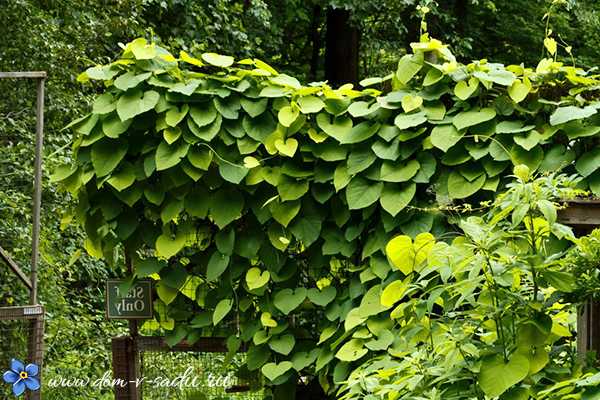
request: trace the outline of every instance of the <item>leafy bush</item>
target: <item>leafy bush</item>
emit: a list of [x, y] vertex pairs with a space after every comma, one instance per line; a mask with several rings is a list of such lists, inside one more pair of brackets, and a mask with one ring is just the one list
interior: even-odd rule
[[[306, 86], [255, 58], [236, 61], [231, 57], [206, 52], [198, 58], [181, 51], [178, 58], [142, 38], [125, 45], [121, 57], [109, 65], [91, 67], [78, 78], [83, 81], [99, 81], [104, 87], [91, 112], [69, 125], [75, 132], [74, 163], [60, 167], [53, 176], [80, 200], [74, 214], [87, 232], [86, 248], [90, 254], [112, 260], [121, 245], [133, 261], [136, 278], [151, 277], [157, 281], [156, 319], [145, 328], [167, 330], [171, 344], [186, 339], [192, 342], [202, 335], [227, 335], [232, 353], [244, 342], [251, 343], [247, 368], [261, 371], [275, 385], [292, 382], [298, 374], [319, 374], [321, 384], [328, 392], [347, 377], [352, 365], [370, 352], [366, 345], [388, 318], [380, 297], [392, 272], [383, 252], [387, 241], [399, 233], [421, 240], [423, 232], [444, 232], [449, 228], [442, 213], [424, 210], [434, 202], [444, 203], [490, 197], [508, 181], [511, 165], [523, 164], [531, 171], [575, 170], [587, 178], [580, 183], [597, 193], [600, 163], [594, 145], [600, 131], [596, 90], [598, 81], [591, 73], [544, 58], [535, 69], [478, 61], [462, 66], [442, 43], [425, 35], [389, 77], [363, 80], [362, 85], [380, 87], [390, 81], [393, 91], [385, 93], [373, 88], [357, 90], [347, 84], [336, 90], [320, 82]], [[501, 200], [514, 205], [515, 229], [529, 221], [535, 239], [531, 243], [538, 255], [527, 262], [545, 262], [543, 249], [535, 241], [540, 240], [538, 209], [555, 230], [562, 226], [549, 218], [553, 209], [548, 203], [514, 204], [506, 197]], [[550, 270], [531, 281], [535, 305], [544, 303]], [[508, 296], [510, 282], [493, 290], [507, 295], [503, 306], [518, 306], [513, 312], [531, 311], [520, 296]], [[498, 312], [493, 321], [503, 333], [504, 316], [498, 306], [486, 306]], [[380, 352], [392, 345], [387, 336], [371, 346]], [[505, 359], [513, 353], [514, 342], [501, 342]], [[464, 228], [489, 229], [473, 219]], [[542, 334], [552, 338], [545, 324], [539, 323]], [[492, 248], [495, 257], [508, 257], [500, 249]], [[567, 232], [551, 231], [561, 239]], [[524, 321], [514, 319], [514, 329]]]
[[596, 395], [600, 374], [584, 373], [577, 358], [574, 335], [575, 311], [585, 298], [573, 299], [571, 295], [578, 287], [571, 265], [564, 256], [568, 242], [575, 240], [569, 228], [556, 222], [556, 201], [566, 197], [576, 181], [564, 176], [549, 176], [528, 182], [528, 172], [520, 170], [522, 178], [511, 184], [506, 192], [499, 195], [489, 212], [481, 217], [469, 217], [459, 224], [465, 236], [458, 236], [449, 243], [436, 240], [428, 233], [418, 235], [414, 242], [408, 236], [397, 236], [387, 244], [387, 254], [396, 270], [388, 279], [382, 292], [381, 303], [391, 310], [390, 319], [365, 344], [368, 348], [389, 345], [388, 354], [373, 358], [352, 372], [342, 391], [345, 399], [393, 398], [398, 399], [482, 399], [486, 398], [523, 399], [572, 398], [576, 393], [584, 399]]

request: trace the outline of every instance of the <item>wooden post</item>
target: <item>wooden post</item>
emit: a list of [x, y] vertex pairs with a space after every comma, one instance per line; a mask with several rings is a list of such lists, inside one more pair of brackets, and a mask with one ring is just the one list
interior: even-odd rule
[[[600, 227], [600, 200], [592, 199], [579, 199], [575, 200], [566, 201], [567, 208], [559, 210], [558, 217], [559, 222], [572, 227], [576, 236], [583, 236], [588, 234], [596, 228]], [[577, 350], [579, 357], [583, 359], [588, 351], [596, 351], [596, 358], [600, 360], [600, 303], [596, 302], [588, 301], [578, 313], [577, 324]]]
[[137, 384], [137, 380], [140, 376], [139, 371], [140, 366], [138, 354], [133, 338], [129, 337], [118, 337], [112, 339], [112, 357], [113, 379], [121, 384], [116, 384], [114, 389], [115, 393], [115, 400], [140, 400], [140, 390]]
[[579, 357], [583, 360], [587, 352], [594, 351], [597, 357], [600, 357], [600, 303], [590, 301], [585, 304], [582, 310], [578, 313], [577, 330], [577, 346]]

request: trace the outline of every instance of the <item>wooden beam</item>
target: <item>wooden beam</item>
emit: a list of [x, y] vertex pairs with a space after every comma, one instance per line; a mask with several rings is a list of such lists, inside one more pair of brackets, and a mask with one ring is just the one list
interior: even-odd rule
[[0, 79], [7, 78], [5, 79], [16, 78], [25, 78], [40, 79], [44, 79], [47, 77], [47, 73], [44, 71], [26, 71], [22, 72], [0, 72]]
[[0, 320], [7, 320], [28, 319], [26, 320], [34, 319], [38, 319], [44, 317], [44, 308], [39, 305], [29, 305], [27, 306], [20, 306], [4, 307], [0, 307]]
[[558, 211], [558, 218], [559, 222], [572, 227], [586, 234], [590, 231], [600, 226], [600, 200], [571, 200], [564, 203], [568, 206]]
[[32, 284], [31, 281], [23, 271], [19, 267], [5, 250], [0, 246], [0, 258], [5, 262], [27, 287], [31, 292], [32, 288]]

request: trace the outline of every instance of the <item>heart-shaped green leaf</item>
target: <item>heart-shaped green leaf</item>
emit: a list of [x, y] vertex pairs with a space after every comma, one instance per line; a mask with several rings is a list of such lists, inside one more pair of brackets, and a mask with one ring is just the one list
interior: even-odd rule
[[170, 145], [167, 142], [161, 141], [156, 151], [155, 161], [156, 165], [156, 170], [159, 171], [168, 169], [178, 164], [181, 160], [181, 159], [187, 155], [189, 148], [189, 144], [183, 142], [177, 143]]
[[470, 78], [468, 83], [465, 81], [461, 81], [456, 84], [454, 91], [455, 95], [460, 99], [464, 101], [468, 99], [477, 89], [479, 85], [479, 80], [474, 77]]
[[280, 109], [278, 113], [278, 119], [281, 124], [285, 127], [289, 127], [295, 122], [299, 115], [299, 110], [295, 107], [289, 106], [285, 106]]
[[397, 185], [399, 184], [386, 183], [381, 193], [380, 202], [383, 209], [393, 216], [395, 216], [402, 210], [407, 207], [414, 197], [416, 193], [416, 184], [413, 182], [405, 186]]
[[503, 357], [499, 355], [490, 356], [482, 361], [478, 378], [479, 385], [485, 394], [491, 398], [496, 398], [515, 385], [520, 382], [528, 375], [529, 369], [529, 361], [523, 355], [515, 354], [510, 359], [508, 363], [505, 363]]
[[375, 182], [367, 180], [359, 176], [355, 176], [350, 182], [346, 188], [346, 198], [348, 206], [351, 210], [365, 208], [379, 200], [383, 187], [383, 182]]
[[386, 161], [382, 164], [380, 172], [380, 180], [387, 182], [395, 182], [395, 183], [408, 181], [416, 175], [419, 170], [420, 166], [419, 162], [415, 159], [404, 162], [399, 163]]
[[184, 233], [178, 232], [178, 234], [174, 236], [164, 233], [159, 236], [156, 241], [155, 245], [157, 256], [168, 259], [174, 256], [181, 250], [185, 247], [186, 241], [186, 236]]
[[282, 226], [287, 227], [289, 223], [293, 220], [295, 216], [299, 213], [301, 205], [300, 201], [290, 201], [284, 202], [274, 201], [269, 204], [269, 209], [274, 219], [282, 225]]
[[297, 288], [294, 290], [288, 288], [278, 291], [275, 295], [273, 301], [276, 308], [286, 315], [290, 314], [294, 310], [302, 304], [306, 298], [307, 294], [307, 288]]
[[415, 252], [413, 246], [412, 240], [410, 237], [403, 235], [398, 235], [386, 244], [386, 253], [392, 264], [395, 268], [407, 275], [414, 270], [415, 264]]
[[332, 286], [329, 286], [320, 291], [318, 288], [312, 288], [308, 290], [308, 297], [311, 302], [322, 307], [326, 306], [334, 300], [336, 296], [337, 292], [336, 288]]
[[280, 354], [287, 355], [291, 352], [295, 345], [295, 337], [291, 334], [287, 334], [270, 339], [268, 343], [269, 347], [274, 351]]
[[249, 289], [252, 290], [258, 289], [264, 286], [268, 283], [270, 279], [270, 275], [269, 271], [261, 271], [260, 268], [254, 267], [247, 271], [245, 279]]
[[515, 103], [519, 103], [525, 99], [529, 93], [531, 89], [531, 85], [529, 85], [519, 80], [517, 80], [509, 87], [508, 92], [510, 97]]
[[125, 93], [120, 97], [117, 103], [117, 112], [121, 121], [125, 121], [154, 108], [160, 97], [159, 93], [155, 91], [148, 91], [144, 92], [141, 90], [133, 90]]
[[159, 281], [156, 285], [156, 289], [158, 297], [167, 305], [169, 305], [176, 297], [178, 293], [178, 290], [170, 287], [165, 284], [164, 283]]
[[263, 312], [261, 315], [261, 323], [263, 327], [268, 328], [274, 328], [278, 326], [277, 322], [273, 319], [271, 313], [267, 312]]
[[280, 377], [293, 368], [292, 362], [288, 361], [284, 361], [278, 364], [272, 362], [266, 364], [262, 366], [261, 370], [264, 376], [268, 378], [269, 380], [273, 381]]
[[317, 124], [327, 135], [337, 139], [340, 141], [346, 136], [348, 135], [353, 126], [353, 123], [351, 119], [347, 117], [334, 117], [332, 121], [328, 113], [322, 112], [317, 115]]
[[284, 141], [280, 139], [275, 140], [274, 145], [277, 150], [282, 154], [289, 157], [293, 157], [297, 150], [298, 146], [298, 141], [293, 138], [289, 138]]
[[361, 358], [368, 353], [368, 349], [363, 346], [363, 341], [359, 339], [352, 339], [343, 345], [338, 351], [335, 356], [337, 358], [342, 361], [349, 362], [355, 361]]
[[395, 117], [394, 123], [400, 130], [404, 130], [421, 125], [427, 121], [427, 117], [425, 111], [420, 111], [422, 112], [407, 114], [400, 114]]
[[296, 352], [292, 357], [293, 368], [297, 371], [300, 371], [306, 368], [315, 362], [319, 354], [319, 349], [314, 349], [309, 352]]
[[453, 146], [461, 140], [465, 133], [459, 133], [454, 125], [438, 125], [433, 128], [431, 132], [431, 143], [436, 147], [446, 152]]
[[398, 280], [394, 281], [387, 286], [382, 292], [380, 301], [383, 306], [387, 307], [391, 307], [395, 305], [399, 301], [403, 298], [405, 293], [409, 285], [410, 281], [408, 278], [404, 281]]
[[312, 113], [316, 113], [322, 110], [325, 104], [321, 99], [315, 96], [303, 96], [298, 99], [298, 104], [302, 113], [307, 114]]
[[482, 188], [486, 181], [486, 175], [484, 174], [480, 175], [479, 177], [472, 181], [470, 181], [465, 178], [457, 171], [453, 171], [449, 176], [448, 181], [448, 192], [451, 198], [460, 199], [466, 198], [474, 194]]
[[488, 121], [492, 119], [496, 116], [496, 112], [494, 108], [483, 108], [481, 109], [475, 109], [459, 113], [453, 118], [453, 123], [457, 130], [461, 131], [466, 128]]
[[414, 95], [407, 95], [402, 98], [402, 99], [401, 103], [403, 110], [407, 113], [417, 109], [422, 106], [423, 102], [423, 98], [417, 95], [413, 96]]
[[102, 177], [107, 175], [113, 171], [119, 164], [126, 154], [128, 149], [125, 143], [113, 140], [104, 140], [97, 142], [92, 146], [91, 157], [92, 165], [97, 176]]
[[190, 107], [186, 104], [180, 107], [182, 108], [174, 107], [171, 108], [167, 111], [165, 120], [167, 124], [172, 127], [176, 126], [184, 119], [188, 112]]

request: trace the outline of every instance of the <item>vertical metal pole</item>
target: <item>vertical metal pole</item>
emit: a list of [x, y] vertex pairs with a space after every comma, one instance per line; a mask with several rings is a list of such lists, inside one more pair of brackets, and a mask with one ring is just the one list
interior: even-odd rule
[[35, 155], [34, 178], [33, 218], [32, 239], [31, 277], [32, 288], [30, 299], [32, 305], [36, 305], [38, 301], [37, 290], [37, 269], [39, 261], [40, 225], [41, 205], [42, 181], [43, 136], [44, 120], [44, 90], [45, 78], [40, 78], [37, 82], [36, 122], [36, 136]]

